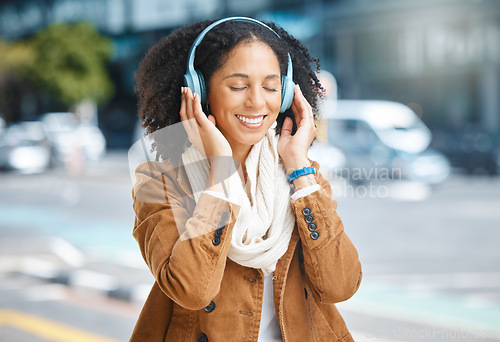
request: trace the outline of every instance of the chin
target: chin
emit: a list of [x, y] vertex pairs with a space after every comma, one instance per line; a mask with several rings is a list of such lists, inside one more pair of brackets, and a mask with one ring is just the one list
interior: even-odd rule
[[247, 146], [252, 146], [262, 140], [262, 138], [266, 135], [255, 136], [254, 134], [252, 137], [248, 136], [239, 136], [239, 137], [235, 139], [237, 143]]

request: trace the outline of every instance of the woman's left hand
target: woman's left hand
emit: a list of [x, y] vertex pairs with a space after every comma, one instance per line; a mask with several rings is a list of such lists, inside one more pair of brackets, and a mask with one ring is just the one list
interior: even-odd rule
[[310, 165], [307, 158], [307, 152], [316, 134], [316, 129], [314, 123], [314, 118], [312, 108], [304, 96], [299, 86], [296, 84], [294, 91], [294, 98], [291, 107], [294, 114], [297, 125], [297, 130], [294, 135], [291, 134], [293, 125], [291, 118], [287, 117], [284, 122], [282, 127], [281, 134], [278, 144], [278, 152], [284, 163], [287, 173], [299, 168]]

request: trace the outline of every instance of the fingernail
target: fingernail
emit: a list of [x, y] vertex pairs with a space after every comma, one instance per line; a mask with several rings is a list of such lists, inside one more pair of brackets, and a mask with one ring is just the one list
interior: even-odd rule
[[196, 95], [196, 93], [193, 93], [193, 99], [195, 99]]
[[181, 87], [181, 94], [185, 93], [184, 92], [184, 87]]

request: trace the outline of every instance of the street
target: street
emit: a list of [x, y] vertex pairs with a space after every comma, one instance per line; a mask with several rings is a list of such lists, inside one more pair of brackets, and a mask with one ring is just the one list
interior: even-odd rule
[[493, 178], [452, 176], [447, 182], [436, 188], [428, 198], [422, 201], [346, 198], [339, 202], [338, 212], [343, 219], [348, 234], [357, 246], [364, 269], [364, 279], [360, 288], [353, 298], [338, 306], [355, 335], [357, 341], [429, 341], [470, 340], [500, 341], [500, 253], [498, 249], [500, 214], [500, 180]]
[[[497, 245], [500, 240], [500, 178], [454, 175], [442, 185], [431, 189], [416, 184], [373, 182], [354, 189], [341, 180], [333, 179], [332, 184], [346, 232], [357, 247], [363, 267], [364, 276], [360, 289], [352, 298], [337, 305], [356, 341], [500, 341], [500, 252]], [[126, 154], [116, 152], [97, 165], [91, 165], [83, 174], [71, 176], [59, 170], [38, 175], [0, 174], [0, 341], [127, 341], [153, 280], [143, 261], [136, 243], [131, 234], [134, 219]], [[370, 196], [369, 185], [374, 191]]]

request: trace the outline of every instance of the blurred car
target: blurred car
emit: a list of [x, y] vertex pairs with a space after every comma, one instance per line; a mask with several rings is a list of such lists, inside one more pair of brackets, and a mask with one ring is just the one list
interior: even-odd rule
[[339, 174], [346, 164], [346, 157], [344, 153], [339, 148], [323, 142], [315, 142], [309, 149], [307, 154], [310, 159], [318, 162], [320, 166], [320, 170], [321, 174], [327, 178], [328, 180], [332, 180], [335, 176]]
[[86, 124], [80, 124], [78, 118], [74, 113], [66, 112], [55, 112], [42, 115], [41, 120], [45, 131], [50, 142], [54, 148], [55, 152], [54, 157], [56, 163], [63, 163], [72, 158], [75, 153], [81, 153], [84, 160], [97, 161], [103, 157], [106, 151], [106, 140], [101, 130], [97, 126]]
[[323, 107], [323, 120], [327, 127], [327, 137], [328, 143], [340, 148], [346, 154], [346, 166], [343, 170], [342, 176], [353, 182], [361, 183], [371, 179], [401, 179], [420, 182], [432, 185], [440, 183], [450, 175], [450, 164], [446, 157], [437, 151], [428, 148], [432, 138], [430, 130], [410, 108], [402, 104], [388, 101], [352, 100], [339, 100], [336, 105], [336, 109], [329, 111], [327, 107]]
[[500, 139], [495, 140], [495, 137], [488, 133], [478, 125], [472, 124], [467, 124], [461, 130], [455, 131], [436, 131], [432, 145], [444, 153], [450, 160], [452, 166], [457, 169], [468, 174], [481, 173], [492, 175], [496, 175], [500, 174]]
[[42, 123], [35, 121], [29, 121], [25, 122], [21, 122], [8, 126], [4, 131], [0, 141], [0, 165], [3, 169], [14, 170], [24, 173], [35, 173], [42, 172], [51, 166], [51, 146], [45, 134]]
[[496, 158], [496, 171], [497, 169], [496, 173], [499, 174], [500, 174], [500, 146], [498, 149], [497, 147], [496, 155], [495, 160]]

